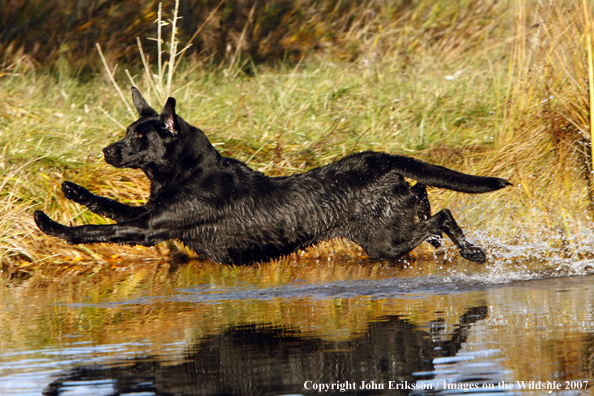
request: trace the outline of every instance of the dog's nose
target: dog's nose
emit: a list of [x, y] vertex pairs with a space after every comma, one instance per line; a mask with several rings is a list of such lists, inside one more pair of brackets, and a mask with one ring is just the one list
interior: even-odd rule
[[105, 161], [110, 164], [114, 166], [119, 166], [122, 160], [121, 155], [120, 148], [115, 144], [111, 144], [103, 149], [104, 157]]
[[115, 153], [115, 148], [113, 145], [109, 145], [103, 149], [104, 156], [107, 157], [113, 157]]

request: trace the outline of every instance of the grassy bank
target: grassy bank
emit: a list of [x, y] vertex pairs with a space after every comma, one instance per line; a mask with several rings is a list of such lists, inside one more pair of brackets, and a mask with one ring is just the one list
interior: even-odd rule
[[[498, 257], [516, 258], [511, 247], [529, 243], [541, 244], [550, 250], [536, 254], [540, 260], [550, 255], [577, 259], [590, 257], [592, 250], [588, 187], [590, 155], [587, 45], [582, 3], [541, 9], [525, 4], [499, 4], [496, 8], [474, 9], [475, 14], [446, 14], [447, 2], [419, 2], [378, 31], [381, 20], [360, 25], [357, 57], [344, 58], [344, 50], [327, 49], [278, 62], [258, 64], [238, 51], [237, 58], [220, 62], [190, 57], [182, 61], [173, 78], [173, 95], [178, 101], [178, 114], [202, 129], [223, 155], [235, 157], [270, 175], [285, 175], [325, 164], [351, 153], [368, 149], [409, 155], [466, 172], [508, 178], [516, 186], [493, 194], [473, 196], [438, 190], [430, 191], [436, 210], [447, 205], [479, 244], [485, 245]], [[11, 59], [0, 72], [0, 90], [5, 98], [0, 104], [0, 212], [0, 258], [6, 277], [35, 273], [96, 272], [133, 261], [168, 259], [183, 247], [167, 243], [151, 249], [104, 245], [72, 246], [40, 234], [30, 217], [34, 209], [42, 209], [56, 220], [66, 224], [105, 223], [103, 219], [64, 199], [59, 186], [64, 179], [77, 182], [94, 192], [132, 204], [147, 200], [148, 182], [140, 172], [112, 169], [103, 162], [101, 148], [123, 136], [123, 127], [133, 120], [104, 73], [79, 76], [66, 65], [55, 64], [50, 70], [34, 66], [27, 56]], [[138, 55], [136, 61], [116, 68], [115, 77], [128, 97], [130, 82], [123, 71], [126, 67], [151, 104], [158, 109], [163, 99], [148, 82]], [[288, 260], [305, 260], [321, 251], [314, 250]], [[353, 258], [362, 255], [358, 248], [346, 245]], [[109, 68], [115, 64], [106, 49]], [[420, 249], [421, 257], [433, 248]]]

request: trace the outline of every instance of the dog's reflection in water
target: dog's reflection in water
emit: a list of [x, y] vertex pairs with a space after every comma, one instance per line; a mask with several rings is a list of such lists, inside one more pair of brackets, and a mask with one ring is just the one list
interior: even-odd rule
[[438, 322], [429, 329], [422, 329], [397, 316], [387, 317], [382, 321], [369, 323], [366, 333], [347, 341], [331, 341], [304, 335], [295, 329], [261, 325], [232, 327], [218, 334], [204, 338], [188, 350], [184, 363], [172, 363], [155, 358], [129, 359], [119, 364], [76, 368], [46, 388], [44, 395], [59, 395], [67, 390], [74, 392], [77, 386], [94, 382], [108, 384], [121, 393], [152, 392], [158, 395], [248, 395], [319, 394], [313, 384], [338, 384], [336, 388], [323, 394], [345, 394], [337, 388], [344, 382], [354, 383], [358, 390], [362, 382], [384, 384], [384, 389], [356, 393], [402, 395], [410, 393], [410, 389], [388, 389], [389, 380], [396, 386], [414, 385], [418, 380], [431, 377], [434, 358], [455, 356], [467, 338], [469, 330], [474, 323], [487, 317], [488, 309], [482, 305], [467, 310], [459, 319], [459, 323], [451, 334], [443, 334], [444, 326]]

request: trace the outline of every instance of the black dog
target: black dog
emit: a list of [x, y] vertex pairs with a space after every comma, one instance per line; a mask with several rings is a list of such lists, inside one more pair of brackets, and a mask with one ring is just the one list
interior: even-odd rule
[[[240, 161], [220, 156], [201, 130], [188, 124], [175, 113], [175, 99], [169, 98], [160, 115], [150, 107], [137, 89], [132, 87], [133, 102], [141, 118], [128, 127], [125, 138], [103, 149], [106, 162], [116, 167], [138, 168], [145, 172], [151, 182], [150, 201], [144, 206], [129, 206], [93, 194], [75, 183], [65, 182], [61, 186], [66, 197], [86, 206], [93, 212], [115, 220], [118, 224], [69, 227], [53, 221], [40, 210], [33, 214], [38, 227], [47, 234], [64, 239], [72, 244], [105, 242], [123, 244], [151, 246], [169, 239], [178, 238], [204, 258], [224, 263], [245, 264], [273, 259], [331, 238], [344, 237], [357, 243], [373, 258], [391, 260], [403, 256], [427, 239], [435, 246], [439, 246], [438, 236], [445, 232], [455, 244], [464, 258], [482, 263], [487, 259], [483, 251], [469, 243], [447, 208], [431, 216], [425, 185], [439, 187], [467, 193], [482, 193], [500, 189], [511, 184], [504, 179], [468, 175], [407, 157], [374, 152], [362, 152], [301, 174], [284, 177], [269, 177], [253, 170]], [[405, 176], [419, 181], [411, 189], [405, 180]]]

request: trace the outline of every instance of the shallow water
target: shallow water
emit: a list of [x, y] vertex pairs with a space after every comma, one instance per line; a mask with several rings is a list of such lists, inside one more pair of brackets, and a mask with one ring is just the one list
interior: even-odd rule
[[113, 267], [108, 273], [59, 281], [35, 279], [0, 290], [0, 395], [158, 395], [419, 394], [589, 394], [585, 387], [594, 380], [594, 275], [588, 275], [592, 264], [587, 260], [559, 261], [552, 268], [530, 271], [528, 266], [507, 263], [500, 258], [485, 266], [442, 264], [414, 263], [391, 267], [376, 263], [348, 264], [326, 261], [286, 264], [274, 263], [245, 268], [222, 267], [195, 262], [176, 268], [150, 263], [127, 272]]

